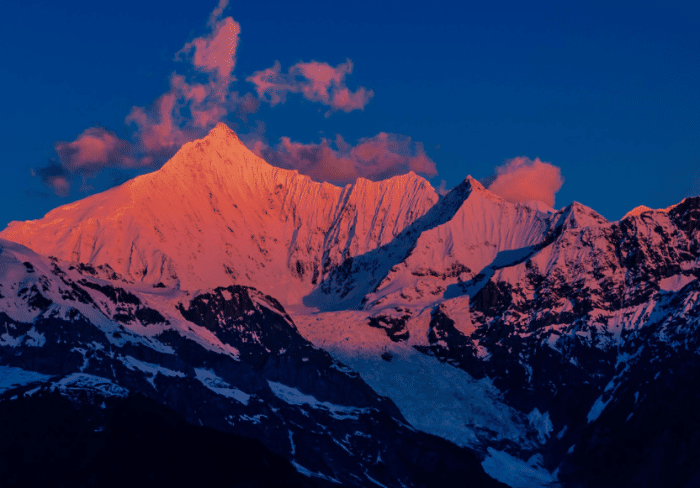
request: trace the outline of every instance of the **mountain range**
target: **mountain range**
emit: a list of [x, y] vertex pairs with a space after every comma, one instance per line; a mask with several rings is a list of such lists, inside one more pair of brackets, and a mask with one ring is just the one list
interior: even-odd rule
[[[696, 486], [700, 484], [700, 365], [698, 324], [700, 320], [700, 196], [659, 211], [640, 206], [615, 223], [577, 202], [557, 211], [539, 202], [510, 203], [469, 177], [443, 196], [423, 178], [411, 173], [376, 182], [362, 179], [344, 187], [315, 182], [297, 172], [274, 167], [251, 153], [228, 127], [220, 123], [205, 138], [185, 144], [161, 169], [48, 213], [42, 220], [12, 223], [0, 233], [0, 405], [5, 421], [3, 446], [15, 453], [0, 466], [3, 477], [25, 484], [61, 481], [72, 486], [105, 485], [118, 465], [124, 478], [146, 469], [160, 480], [202, 476], [202, 444], [216, 457], [229, 451], [238, 468], [218, 465], [207, 473], [213, 486], [621, 486]], [[57, 446], [77, 436], [94, 449], [74, 453], [48, 470], [18, 469], [49, 462], [35, 453], [36, 445]], [[158, 443], [166, 431], [181, 442]], [[133, 455], [138, 437], [146, 459]], [[56, 425], [73, 425], [71, 432], [56, 431]], [[282, 474], [275, 480], [260, 463]]]

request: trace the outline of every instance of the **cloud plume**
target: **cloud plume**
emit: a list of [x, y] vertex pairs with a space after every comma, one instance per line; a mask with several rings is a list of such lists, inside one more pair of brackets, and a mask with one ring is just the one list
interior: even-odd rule
[[321, 103], [330, 107], [332, 111], [341, 110], [345, 112], [356, 110], [363, 110], [373, 95], [373, 91], [362, 87], [352, 92], [345, 84], [345, 77], [353, 71], [353, 63], [349, 59], [333, 68], [330, 64], [313, 61], [306, 63], [301, 62], [290, 67], [287, 73], [282, 73], [280, 63], [276, 62], [272, 67], [257, 72], [245, 79], [254, 84], [259, 98], [268, 102], [273, 106], [286, 101], [287, 93], [300, 93], [308, 100]]
[[183, 144], [203, 135], [217, 123], [232, 114], [247, 122], [248, 115], [257, 111], [260, 103], [252, 93], [240, 94], [230, 88], [236, 79], [233, 75], [240, 31], [240, 25], [230, 17], [221, 18], [221, 14], [228, 4], [228, 0], [221, 0], [211, 14], [208, 23], [210, 32], [187, 43], [175, 56], [176, 60], [187, 61], [194, 70], [206, 76], [198, 82], [188, 81], [188, 76], [176, 73], [171, 74], [169, 91], [159, 97], [151, 107], [133, 107], [124, 122], [136, 126], [135, 136], [141, 151], [161, 160], [170, 156]]
[[188, 43], [176, 54], [176, 59], [188, 61], [195, 70], [206, 74], [204, 82], [189, 82], [186, 76], [174, 73], [170, 76], [170, 90], [159, 97], [151, 107], [133, 107], [124, 122], [136, 126], [136, 135], [141, 151], [161, 159], [169, 156], [184, 143], [202, 135], [231, 112], [239, 112], [244, 116], [256, 110], [258, 106], [252, 94], [241, 95], [230, 90], [230, 85], [235, 79], [232, 75], [240, 30], [239, 24], [230, 17], [219, 19], [227, 4], [227, 0], [221, 0], [209, 19], [211, 32]]
[[70, 173], [60, 164], [52, 160], [45, 167], [30, 171], [32, 175], [40, 178], [44, 184], [51, 188], [56, 195], [63, 197], [69, 195], [71, 183], [70, 184], [71, 177]]
[[214, 73], [219, 80], [230, 80], [235, 64], [235, 58], [240, 30], [240, 25], [230, 17], [218, 21], [212, 28], [212, 32], [209, 35], [197, 38], [186, 44], [176, 55], [176, 59], [189, 56], [194, 67], [202, 71]]
[[150, 156], [135, 157], [133, 145], [129, 142], [121, 139], [111, 132], [99, 127], [87, 128], [77, 139], [71, 142], [60, 141], [55, 144], [54, 148], [58, 156], [58, 161], [52, 160], [43, 168], [32, 170], [32, 174], [40, 178], [42, 182], [51, 188], [56, 195], [64, 197], [70, 193], [71, 184], [75, 177], [79, 177], [83, 182], [81, 188], [84, 192], [92, 188], [85, 183], [86, 178], [94, 177], [104, 168], [127, 169], [148, 166], [153, 162]]
[[55, 144], [55, 149], [63, 166], [70, 172], [88, 175], [110, 166], [128, 168], [136, 167], [144, 163], [148, 164], [148, 161], [138, 160], [132, 156], [133, 150], [130, 143], [119, 138], [113, 133], [102, 128], [94, 127], [85, 130], [74, 142], [59, 142]]
[[503, 165], [496, 168], [496, 174], [489, 180], [488, 189], [494, 193], [511, 202], [520, 202], [536, 200], [542, 202], [551, 207], [555, 205], [555, 196], [564, 182], [559, 168], [547, 162], [542, 162], [538, 157], [534, 160], [524, 157], [517, 157], [509, 160]]
[[394, 134], [380, 133], [374, 137], [361, 139], [355, 146], [349, 145], [339, 134], [334, 141], [323, 138], [320, 144], [305, 144], [292, 141], [286, 137], [282, 137], [277, 145], [271, 147], [258, 140], [248, 144], [253, 151], [271, 164], [288, 169], [295, 169], [317, 181], [325, 181], [336, 184], [350, 183], [361, 177], [372, 180], [379, 180], [411, 171], [430, 177], [437, 174], [434, 162], [427, 156], [421, 143], [412, 141], [410, 137]]
[[221, 15], [228, 5], [228, 0], [220, 0], [216, 8], [212, 12], [207, 25], [213, 28], [218, 21], [221, 17]]

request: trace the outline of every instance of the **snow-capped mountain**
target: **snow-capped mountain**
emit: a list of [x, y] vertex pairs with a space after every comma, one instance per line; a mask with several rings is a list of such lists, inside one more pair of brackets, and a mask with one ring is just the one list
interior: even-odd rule
[[412, 173], [377, 183], [362, 179], [344, 188], [314, 182], [307, 176], [271, 166], [248, 150], [228, 127], [220, 123], [203, 139], [185, 144], [177, 154], [157, 172], [138, 177], [111, 190], [56, 209], [39, 221], [11, 224], [2, 233], [2, 237], [25, 245], [39, 253], [71, 261], [98, 264], [109, 263], [115, 271], [130, 280], [194, 290], [232, 282], [256, 287], [265, 293], [272, 293], [285, 304], [298, 302], [328, 271], [349, 257], [360, 255], [387, 243], [437, 202], [438, 196], [428, 182]]
[[[365, 180], [340, 188], [271, 166], [251, 153], [225, 125], [219, 125], [204, 139], [186, 144], [164, 167], [108, 191], [59, 208], [37, 221], [11, 223], [2, 233], [2, 254], [0, 362], [15, 383], [5, 396], [21, 396], [21, 392], [94, 390], [138, 393], [176, 410], [188, 421], [260, 439], [266, 447], [290, 460], [301, 473], [350, 485], [463, 486], [446, 481], [469, 475], [474, 486], [489, 486], [473, 456], [475, 451], [487, 473], [511, 486], [693, 486], [700, 482], [700, 424], [693, 413], [700, 407], [698, 329], [700, 306], [700, 198], [690, 198], [664, 211], [638, 207], [618, 222], [610, 222], [578, 202], [558, 211], [537, 203], [515, 204], [503, 200], [470, 177], [441, 198], [426, 180], [412, 173], [379, 182]], [[418, 458], [438, 464], [440, 468], [413, 469]]]

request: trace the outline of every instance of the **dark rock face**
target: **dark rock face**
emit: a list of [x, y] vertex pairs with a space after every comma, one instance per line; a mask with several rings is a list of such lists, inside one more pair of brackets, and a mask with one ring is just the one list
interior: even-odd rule
[[446, 314], [443, 307], [437, 307], [431, 315], [428, 337], [430, 346], [426, 348], [417, 346], [418, 350], [437, 357], [440, 361], [447, 362], [468, 371], [474, 378], [479, 379], [485, 376], [484, 367], [478, 359], [478, 353], [473, 341], [456, 329], [454, 320]]
[[181, 305], [179, 309], [184, 318], [213, 332], [223, 343], [235, 347], [244, 362], [259, 370], [265, 378], [292, 386], [322, 401], [336, 401], [343, 405], [362, 407], [385, 405], [396, 416], [401, 417], [394, 405], [381, 399], [356, 375], [341, 371], [342, 365], [338, 366], [329, 354], [316, 348], [300, 336], [291, 319], [276, 300], [248, 287], [232, 285], [226, 288], [217, 288], [211, 293], [200, 294], [191, 300], [188, 309]]
[[584, 481], [589, 486], [696, 486], [700, 479], [700, 470], [696, 462], [700, 457], [700, 422], [697, 415], [700, 399], [697, 386], [700, 380], [700, 358], [697, 353], [700, 343], [697, 325], [684, 317], [674, 317], [672, 311], [686, 308], [686, 317], [697, 318], [700, 311], [697, 298], [700, 287], [695, 281], [673, 296], [666, 297], [660, 308], [666, 312], [664, 319], [632, 335], [621, 349], [627, 360], [617, 368], [609, 383], [597, 401], [598, 408], [586, 426], [572, 454], [566, 458], [561, 470], [562, 479], [574, 482]]
[[[144, 471], [149, 484], [195, 479], [198, 473], [212, 486], [367, 486], [372, 478], [385, 486], [453, 486], [468, 478], [474, 486], [501, 486], [485, 474], [475, 453], [409, 427], [392, 401], [378, 396], [359, 376], [301, 337], [279, 302], [251, 288], [232, 285], [185, 299], [171, 309], [152, 307], [148, 297], [125, 283], [116, 286], [83, 270], [62, 268], [57, 261], [43, 262], [38, 258], [30, 266], [20, 263], [19, 282], [39, 284], [24, 286], [3, 282], [3, 295], [15, 294], [0, 314], [0, 369], [4, 374], [30, 378], [0, 390], [3, 439], [16, 454], [0, 460], [0, 475], [21, 484], [67, 484], [71, 486], [114, 486]], [[218, 478], [238, 463], [230, 458], [237, 455], [242, 467], [225, 485]], [[27, 321], [14, 319], [18, 306], [32, 313]], [[131, 462], [119, 475], [115, 458]], [[40, 443], [31, 457], [27, 449]], [[53, 469], [37, 470], [34, 463]], [[131, 443], [139, 446], [125, 454]], [[27, 428], [24, 440], [17, 434]]]
[[159, 403], [140, 395], [123, 398], [98, 397], [84, 402], [71, 401], [56, 391], [0, 402], [0, 452], [4, 453], [0, 461], [0, 474], [4, 486], [70, 486], [74, 487], [167, 486], [253, 487], [286, 486], [299, 488], [329, 486], [326, 481], [301, 476], [287, 459], [272, 452], [257, 440], [188, 423], [176, 413]]
[[[410, 334], [406, 327], [406, 323], [411, 316], [409, 311], [398, 317], [394, 317], [380, 314], [369, 318], [368, 326], [384, 330], [389, 338], [394, 342], [399, 342], [408, 340]], [[397, 308], [396, 311], [400, 313], [405, 312], [401, 309]]]
[[[697, 386], [700, 379], [700, 360], [695, 352], [670, 346], [650, 334], [643, 348], [637, 352], [639, 361], [633, 367], [621, 370], [611, 381], [612, 388], [601, 394], [597, 418], [588, 423], [572, 453], [565, 461], [560, 472], [563, 480], [588, 486], [649, 486], [696, 486], [700, 478], [700, 469], [696, 462], [700, 457], [700, 422], [697, 415], [700, 399]], [[697, 333], [696, 339], [687, 345], [697, 350]]]
[[486, 315], [496, 314], [510, 305], [512, 301], [512, 291], [507, 283], [495, 283], [489, 280], [474, 297], [472, 308]]

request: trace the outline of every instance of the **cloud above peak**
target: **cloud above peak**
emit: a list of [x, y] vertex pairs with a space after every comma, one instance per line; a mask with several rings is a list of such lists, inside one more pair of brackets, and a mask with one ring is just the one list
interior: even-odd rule
[[236, 79], [233, 75], [240, 25], [230, 17], [220, 18], [228, 0], [221, 0], [210, 16], [209, 22], [210, 32], [189, 42], [176, 54], [175, 59], [189, 61], [192, 68], [207, 76], [198, 82], [188, 81], [188, 76], [176, 73], [170, 74], [170, 91], [160, 96], [149, 108], [134, 106], [125, 119], [125, 123], [136, 126], [135, 134], [140, 151], [162, 158], [167, 157], [185, 143], [203, 135], [219, 121], [233, 113], [242, 117], [257, 110], [259, 104], [251, 93], [242, 96], [230, 87]]
[[64, 197], [69, 195], [71, 183], [70, 184], [71, 177], [70, 173], [65, 168], [65, 167], [55, 161], [51, 160], [45, 167], [34, 170], [33, 168], [31, 172], [33, 176], [37, 176], [58, 196]]
[[194, 67], [202, 71], [215, 73], [219, 80], [230, 80], [235, 66], [235, 56], [238, 44], [238, 37], [240, 33], [240, 25], [230, 17], [226, 17], [212, 26], [212, 31], [209, 35], [197, 38], [186, 44], [176, 55], [176, 59], [180, 59], [190, 57]]
[[254, 84], [259, 98], [268, 102], [272, 106], [285, 102], [288, 93], [300, 93], [305, 98], [311, 101], [321, 103], [330, 107], [332, 111], [340, 111], [349, 112], [355, 110], [363, 110], [374, 94], [372, 90], [361, 87], [352, 92], [346, 85], [345, 77], [353, 71], [353, 63], [348, 58], [346, 62], [333, 67], [328, 64], [314, 61], [308, 62], [300, 62], [290, 67], [287, 73], [282, 73], [280, 63], [276, 62], [272, 67], [254, 73], [245, 79]]
[[[48, 166], [33, 172], [59, 195], [67, 195], [76, 176], [83, 180], [82, 190], [91, 188], [85, 181], [107, 167], [120, 169], [148, 166], [156, 167], [174, 154], [184, 143], [203, 136], [220, 121], [236, 118], [248, 125], [250, 114], [257, 112], [263, 100], [273, 106], [284, 102], [289, 93], [299, 94], [308, 100], [327, 106], [326, 116], [338, 111], [349, 112], [363, 109], [374, 95], [373, 91], [363, 87], [351, 90], [345, 80], [353, 72], [353, 64], [349, 59], [335, 66], [316, 61], [296, 63], [283, 73], [279, 61], [269, 68], [252, 74], [246, 80], [253, 83], [255, 90], [238, 91], [236, 87], [239, 82], [234, 75], [241, 28], [231, 16], [223, 16], [230, 0], [220, 0], [208, 17], [206, 31], [183, 46], [173, 59], [181, 62], [177, 71], [171, 72], [169, 89], [148, 106], [133, 106], [123, 121], [132, 133], [129, 141], [118, 138], [114, 133], [98, 127], [88, 128], [72, 142], [60, 142], [55, 145], [57, 156]], [[435, 166], [419, 144], [397, 135], [381, 133], [352, 147], [339, 137], [334, 141], [323, 140], [320, 144], [300, 144], [283, 137], [274, 148], [258, 142], [256, 150], [285, 167], [301, 168], [318, 179], [336, 182], [351, 182], [359, 176], [376, 179], [412, 170], [426, 175], [435, 175]], [[260, 120], [251, 123], [262, 128]]]
[[259, 140], [251, 141], [248, 145], [256, 154], [275, 166], [290, 169], [295, 169], [317, 181], [324, 181], [341, 185], [353, 182], [359, 177], [374, 180], [380, 180], [412, 171], [430, 177], [437, 174], [435, 163], [427, 156], [421, 143], [413, 141], [410, 137], [394, 134], [380, 133], [373, 137], [360, 139], [356, 145], [349, 144], [339, 134], [334, 140], [322, 139], [320, 143], [306, 144], [292, 141], [288, 136], [280, 138], [279, 143], [272, 148]]
[[112, 132], [99, 127], [93, 127], [85, 130], [72, 142], [61, 141], [54, 144], [54, 148], [58, 156], [58, 161], [51, 159], [45, 167], [32, 170], [32, 174], [38, 177], [58, 195], [64, 197], [69, 195], [72, 181], [76, 176], [83, 180], [83, 189], [90, 188], [85, 182], [86, 178], [93, 177], [106, 168], [128, 169], [151, 165], [153, 160], [150, 156], [135, 157], [133, 145], [129, 142], [119, 138]]
[[492, 192], [511, 202], [540, 201], [551, 207], [555, 205], [555, 196], [563, 184], [560, 168], [547, 162], [543, 162], [538, 158], [532, 160], [526, 157], [517, 157], [509, 160], [503, 165], [496, 168], [496, 174], [487, 180], [487, 187]]
[[133, 158], [131, 145], [126, 141], [119, 139], [114, 133], [98, 127], [93, 127], [85, 130], [74, 142], [59, 142], [55, 144], [55, 149], [61, 162], [68, 170], [76, 172], [87, 173], [98, 170], [102, 167], [114, 165], [129, 167], [134, 167], [138, 165], [137, 160]]

